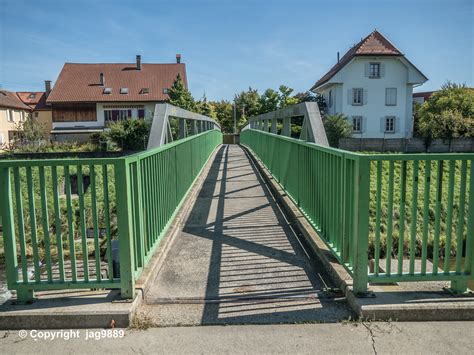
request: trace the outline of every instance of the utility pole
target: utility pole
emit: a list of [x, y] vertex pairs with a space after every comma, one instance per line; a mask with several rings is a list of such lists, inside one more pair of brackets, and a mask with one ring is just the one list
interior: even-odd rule
[[237, 115], [236, 108], [236, 104], [234, 99], [233, 109], [234, 123], [234, 127], [233, 134], [235, 135], [237, 132], [237, 122], [236, 113]]

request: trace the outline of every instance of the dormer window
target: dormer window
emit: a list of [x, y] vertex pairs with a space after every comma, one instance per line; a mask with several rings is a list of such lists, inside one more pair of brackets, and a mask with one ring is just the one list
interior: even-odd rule
[[140, 92], [140, 94], [149, 94], [149, 88], [142, 88]]
[[120, 94], [128, 94], [129, 90], [130, 89], [122, 87], [121, 89], [120, 87]]
[[30, 93], [29, 98], [30, 99], [35, 99], [36, 97], [36, 93]]
[[369, 78], [380, 78], [380, 63], [370, 63], [369, 70]]
[[163, 88], [163, 94], [168, 94], [169, 92], [168, 88]]
[[110, 95], [112, 92], [112, 88], [106, 87], [108, 88], [104, 88], [103, 93], [103, 94]]

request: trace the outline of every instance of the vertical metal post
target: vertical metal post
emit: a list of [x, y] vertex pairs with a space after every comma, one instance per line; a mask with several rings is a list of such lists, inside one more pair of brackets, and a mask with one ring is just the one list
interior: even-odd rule
[[179, 118], [179, 139], [181, 139], [186, 138], [187, 134], [187, 129], [186, 120], [182, 118]]
[[117, 210], [118, 236], [119, 242], [119, 251], [121, 290], [121, 294], [122, 298], [134, 298], [135, 294], [135, 278], [134, 249], [132, 223], [132, 209], [130, 179], [127, 159], [120, 159], [115, 167], [115, 171]]
[[278, 121], [277, 118], [273, 118], [272, 120], [271, 129], [271, 133], [276, 134], [277, 134], [277, 125]]
[[191, 120], [191, 135], [194, 135], [198, 133], [197, 122], [195, 120]]
[[362, 295], [367, 292], [368, 274], [368, 235], [369, 213], [370, 173], [370, 160], [365, 157], [359, 157], [355, 165], [354, 194], [354, 224], [353, 228], [354, 242], [354, 249], [353, 288], [355, 295]]
[[290, 137], [291, 135], [291, 118], [289, 117], [284, 117], [283, 120], [283, 124], [282, 135], [285, 136]]
[[237, 119], [236, 104], [234, 100], [233, 108], [234, 124], [233, 134], [235, 135], [237, 132]]

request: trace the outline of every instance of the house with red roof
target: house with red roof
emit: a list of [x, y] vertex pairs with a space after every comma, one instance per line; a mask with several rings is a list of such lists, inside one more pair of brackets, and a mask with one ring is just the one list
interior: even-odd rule
[[21, 101], [17, 93], [5, 90], [0, 90], [0, 150], [5, 146], [10, 144], [17, 138], [18, 130], [21, 125], [28, 117], [31, 111], [30, 107]]
[[49, 95], [51, 91], [51, 81], [47, 80], [45, 82], [45, 91], [40, 91], [18, 92], [16, 93], [20, 99], [23, 103], [30, 107], [32, 117], [36, 122], [40, 123], [43, 128], [45, 138], [50, 139], [50, 136], [52, 128], [52, 110], [51, 105], [46, 102]]
[[336, 64], [312, 86], [311, 91], [319, 93], [324, 97], [329, 115], [341, 113], [347, 117], [353, 129], [353, 137], [360, 138], [409, 138], [413, 136], [413, 88], [426, 82], [428, 78], [413, 64], [407, 59], [403, 53], [378, 31], [375, 30], [356, 44], [338, 60]]
[[181, 55], [177, 54], [175, 63], [164, 64], [142, 63], [141, 56], [137, 54], [135, 63], [105, 63], [95, 64], [73, 63], [65, 63], [55, 84], [46, 101], [52, 108], [52, 128], [51, 133], [55, 140], [75, 140], [79, 141], [87, 139], [91, 133], [103, 131], [109, 123], [130, 118], [143, 119], [150, 119], [154, 116], [155, 105], [169, 100], [168, 91], [179, 74], [187, 88], [185, 63], [181, 63]]

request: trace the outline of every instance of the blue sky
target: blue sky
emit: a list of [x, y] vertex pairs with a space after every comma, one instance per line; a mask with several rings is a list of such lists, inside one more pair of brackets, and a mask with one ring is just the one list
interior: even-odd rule
[[186, 64], [190, 89], [197, 99], [205, 93], [209, 99], [231, 99], [234, 94], [251, 86], [261, 91], [284, 84], [298, 91], [305, 91], [335, 63], [337, 50], [344, 53], [355, 43], [376, 28], [389, 38], [430, 80], [416, 91], [435, 90], [448, 79], [473, 86], [474, 58], [474, 0], [348, 1], [281, 1], [277, 0], [253, 1], [183, 1], [121, 1], [117, 0], [83, 1], [46, 1], [0, 0], [0, 85], [5, 89], [17, 91], [42, 90], [44, 79], [55, 80], [65, 62], [133, 62], [136, 54], [141, 54], [143, 62], [173, 62], [176, 53], [181, 53]]

